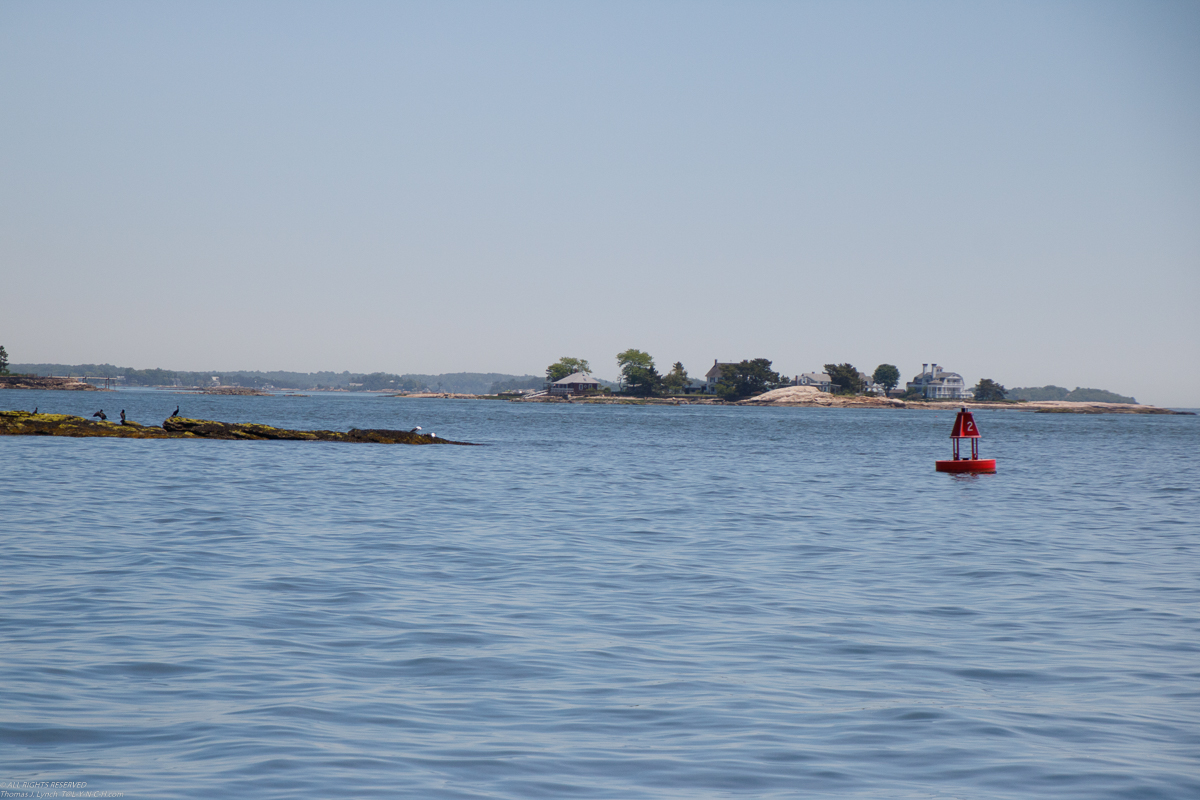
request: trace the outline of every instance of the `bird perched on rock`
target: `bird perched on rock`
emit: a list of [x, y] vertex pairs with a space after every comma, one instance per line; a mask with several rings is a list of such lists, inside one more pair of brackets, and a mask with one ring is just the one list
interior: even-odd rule
[[37, 415], [38, 413], [38, 408], [36, 405], [35, 408], [33, 412], [32, 413], [33, 415]]
[[126, 416], [125, 411], [123, 408], [120, 413], [121, 424], [124, 425], [126, 424]]
[[105, 414], [102, 409], [92, 415], [94, 417], [98, 417], [102, 421], [108, 420]]
[[179, 416], [179, 407], [177, 404], [177, 407], [173, 413], [171, 414], [169, 418], [174, 418]]
[[410, 430], [410, 433], [416, 433], [422, 430], [421, 426], [417, 426]]

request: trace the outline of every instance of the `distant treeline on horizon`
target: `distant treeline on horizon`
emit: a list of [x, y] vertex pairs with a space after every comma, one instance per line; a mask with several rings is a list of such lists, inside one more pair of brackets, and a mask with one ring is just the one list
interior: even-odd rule
[[10, 364], [10, 372], [47, 376], [123, 378], [126, 386], [163, 386], [188, 387], [212, 385], [214, 376], [223, 385], [257, 388], [268, 387], [304, 390], [333, 389], [416, 391], [437, 391], [468, 394], [493, 394], [504, 391], [534, 388], [541, 389], [545, 382], [545, 376], [522, 376], [497, 373], [451, 373], [435, 375], [377, 373], [325, 372], [306, 373], [282, 371], [179, 371], [160, 369], [141, 370], [107, 364]]
[[[335, 372], [328, 371], [309, 373], [281, 371], [179, 371], [160, 369], [141, 370], [107, 364], [10, 364], [10, 372], [47, 376], [124, 378], [124, 385], [191, 387], [211, 385], [215, 376], [221, 384], [255, 388], [270, 387], [301, 390], [346, 389], [369, 391], [391, 390], [400, 391], [437, 391], [467, 394], [488, 394], [525, 389], [542, 389], [546, 382], [545, 376], [492, 373], [448, 373], [439, 375]], [[1006, 400], [1137, 403], [1136, 399], [1100, 389], [1077, 387], [1073, 390], [1053, 385], [1040, 387], [1019, 387], [1006, 390]]]
[[1063, 387], [1048, 385], [1043, 387], [1020, 387], [1006, 390], [1006, 399], [1030, 401], [1054, 401], [1099, 402], [1138, 404], [1136, 399], [1104, 390], [1078, 387], [1072, 391]]

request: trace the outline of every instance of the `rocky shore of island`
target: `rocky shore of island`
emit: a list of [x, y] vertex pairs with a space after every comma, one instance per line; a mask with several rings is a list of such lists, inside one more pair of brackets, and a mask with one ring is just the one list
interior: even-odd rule
[[1061, 401], [990, 402], [970, 400], [937, 401], [927, 400], [904, 400], [883, 397], [834, 395], [810, 386], [790, 386], [774, 390], [740, 401], [736, 405], [755, 406], [799, 407], [876, 408], [950, 410], [961, 408], [1002, 410], [1044, 413], [1181, 415], [1192, 415], [1194, 412], [1184, 412], [1141, 404]]
[[77, 391], [106, 391], [87, 382], [75, 378], [61, 377], [43, 377], [27, 375], [0, 375], [0, 389], [54, 390]]
[[543, 395], [532, 397], [513, 398], [511, 402], [527, 403], [617, 405], [732, 405], [733, 403], [712, 396], [672, 397], [641, 397], [621, 395], [597, 394], [595, 395]]
[[1042, 413], [1176, 415], [1190, 415], [1194, 412], [1179, 411], [1141, 404], [1061, 401], [990, 402], [968, 400], [943, 401], [911, 400], [863, 395], [842, 395], [825, 392], [811, 386], [787, 386], [739, 401], [728, 401], [710, 396], [694, 395], [688, 397], [642, 398], [614, 395], [556, 396], [546, 395], [518, 399], [514, 402], [620, 405], [723, 405], [775, 407], [868, 408], [921, 410], [955, 410], [962, 408], [1005, 410]]
[[837, 395], [821, 391], [811, 386], [787, 386], [736, 402], [736, 405], [749, 406], [797, 406], [852, 408], [893, 408], [902, 409], [908, 407], [907, 402], [892, 398], [861, 395]]
[[292, 430], [251, 423], [231, 423], [175, 417], [165, 420], [161, 426], [142, 425], [131, 420], [125, 422], [95, 421], [72, 415], [38, 414], [21, 411], [0, 411], [0, 435], [84, 437], [149, 439], [199, 439], [265, 441], [309, 441], [421, 445], [436, 444], [469, 445], [473, 443], [454, 441], [410, 431], [379, 429], [352, 429], [346, 432], [319, 430], [310, 431]]
[[200, 394], [208, 395], [231, 396], [258, 396], [269, 397], [274, 395], [256, 388], [224, 386], [212, 387], [201, 390]]

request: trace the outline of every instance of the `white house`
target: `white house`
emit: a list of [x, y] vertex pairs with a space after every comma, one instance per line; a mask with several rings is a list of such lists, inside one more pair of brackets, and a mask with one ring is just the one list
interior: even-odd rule
[[812, 386], [823, 392], [832, 392], [831, 377], [825, 373], [806, 373], [799, 376], [795, 380], [795, 385], [802, 386]]
[[920, 391], [923, 398], [930, 399], [963, 399], [967, 397], [965, 383], [961, 375], [943, 370], [938, 364], [923, 364], [923, 372], [905, 385], [909, 391]]
[[721, 376], [721, 366], [734, 366], [734, 363], [724, 362], [719, 362], [714, 358], [714, 366], [705, 374], [705, 386], [704, 391], [708, 393], [715, 393], [717, 384], [719, 383]]
[[600, 389], [601, 385], [598, 380], [585, 373], [577, 372], [550, 384], [549, 391], [551, 395], [577, 395]]
[[862, 393], [870, 395], [882, 395], [886, 393], [882, 385], [876, 383], [871, 375], [858, 371], [859, 382], [862, 387]]

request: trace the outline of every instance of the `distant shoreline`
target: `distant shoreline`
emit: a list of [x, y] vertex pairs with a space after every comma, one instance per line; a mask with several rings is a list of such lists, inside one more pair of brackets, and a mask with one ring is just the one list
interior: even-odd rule
[[148, 426], [132, 421], [112, 422], [60, 414], [38, 414], [20, 411], [0, 411], [0, 436], [49, 436], [79, 438], [180, 439], [256, 441], [301, 441], [420, 445], [472, 445], [472, 443], [455, 441], [420, 433], [416, 430], [354, 429], [345, 432], [324, 430], [293, 430], [252, 423], [232, 423], [176, 417], [170, 417], [159, 426]]
[[30, 376], [24, 375], [0, 375], [0, 389], [52, 390], [71, 391], [105, 391], [104, 389], [75, 378]]
[[[804, 386], [789, 386], [739, 401], [728, 401], [710, 396], [696, 396], [661, 398], [643, 398], [614, 395], [582, 396], [545, 396], [525, 398], [443, 392], [419, 392], [403, 394], [372, 393], [391, 398], [426, 399], [506, 400], [510, 402], [609, 405], [709, 405], [775, 407], [871, 408], [914, 410], [953, 410], [961, 407], [1039, 413], [1165, 415], [1196, 415], [1190, 411], [1179, 411], [1150, 405], [1077, 401], [1039, 401], [993, 402], [966, 400], [933, 401], [929, 400], [909, 401], [880, 397], [835, 395]], [[72, 391], [110, 391], [74, 378], [10, 375], [0, 377], [0, 389]], [[305, 397], [294, 392], [272, 393], [245, 387], [160, 387], [165, 391], [241, 396], [276, 396]]]
[[903, 400], [879, 397], [841, 396], [819, 391], [812, 387], [794, 386], [773, 390], [764, 394], [737, 402], [741, 405], [788, 407], [865, 407], [937, 410], [953, 410], [961, 408], [1000, 410], [1039, 413], [1106, 414], [1175, 415], [1194, 415], [1194, 412], [1181, 411], [1140, 404], [1081, 401], [1044, 401], [996, 402], [968, 400]]
[[391, 397], [415, 399], [505, 399], [511, 402], [600, 405], [705, 405], [779, 407], [866, 408], [912, 410], [956, 410], [960, 408], [985, 409], [1040, 413], [1163, 415], [1195, 415], [1195, 412], [1174, 410], [1150, 405], [1075, 401], [1043, 401], [993, 402], [969, 400], [923, 401], [907, 401], [890, 398], [836, 395], [818, 391], [811, 387], [786, 387], [739, 401], [727, 401], [709, 396], [658, 398], [641, 398], [611, 395], [593, 396], [543, 396], [531, 398], [499, 398], [493, 395], [476, 395], [445, 393], [422, 393], [387, 395]]

